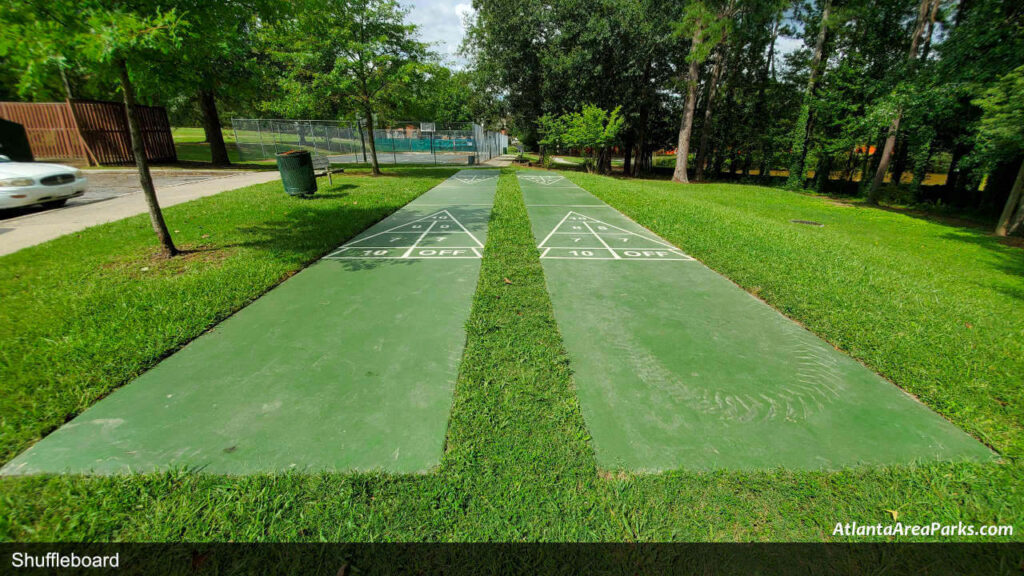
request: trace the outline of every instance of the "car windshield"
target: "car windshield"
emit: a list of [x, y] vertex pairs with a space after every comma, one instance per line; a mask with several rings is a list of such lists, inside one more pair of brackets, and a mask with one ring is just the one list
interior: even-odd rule
[[6, 157], [8, 156], [0, 155], [0, 163], [5, 162], [11, 162], [10, 158]]

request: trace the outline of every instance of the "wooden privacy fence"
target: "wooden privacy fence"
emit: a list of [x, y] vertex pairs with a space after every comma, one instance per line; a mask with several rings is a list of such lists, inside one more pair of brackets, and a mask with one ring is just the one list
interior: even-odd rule
[[[0, 102], [0, 118], [24, 125], [34, 157], [40, 159], [85, 160], [92, 164], [113, 165], [134, 164], [129, 130], [124, 105], [116, 102], [74, 100], [70, 102], [37, 103]], [[177, 158], [166, 110], [162, 107], [136, 106], [147, 157], [151, 162], [176, 162]]]

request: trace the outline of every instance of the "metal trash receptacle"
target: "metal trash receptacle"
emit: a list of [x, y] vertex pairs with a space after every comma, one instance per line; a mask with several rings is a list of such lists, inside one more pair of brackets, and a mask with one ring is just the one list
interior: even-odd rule
[[276, 163], [281, 176], [285, 191], [291, 196], [301, 196], [312, 195], [318, 190], [312, 162], [311, 154], [304, 150], [293, 150], [276, 155]]

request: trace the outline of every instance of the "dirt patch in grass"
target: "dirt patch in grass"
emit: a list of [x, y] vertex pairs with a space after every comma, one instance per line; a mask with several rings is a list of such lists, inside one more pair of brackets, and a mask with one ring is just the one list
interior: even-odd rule
[[1024, 248], [1024, 237], [1016, 236], [999, 239], [999, 242], [1004, 245], [1017, 248]]
[[213, 244], [184, 244], [179, 247], [180, 253], [173, 257], [167, 257], [159, 247], [150, 247], [140, 254], [132, 254], [125, 258], [109, 262], [102, 265], [103, 269], [115, 272], [127, 272], [135, 276], [139, 276], [147, 274], [178, 275], [198, 269], [205, 269], [211, 266], [219, 266], [236, 252], [237, 248], [220, 247]]

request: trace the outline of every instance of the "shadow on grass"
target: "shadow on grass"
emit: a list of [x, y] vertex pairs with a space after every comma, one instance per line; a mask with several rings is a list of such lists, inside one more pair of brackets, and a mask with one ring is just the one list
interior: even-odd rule
[[[942, 238], [968, 243], [986, 249], [995, 259], [994, 267], [1007, 274], [1020, 278], [1024, 278], [1024, 249], [1008, 245], [1005, 238], [985, 234], [972, 230], [960, 230], [943, 234]], [[1001, 285], [991, 285], [993, 289], [1016, 298], [1024, 299], [1024, 287], [1018, 288]]]
[[[300, 260], [307, 266], [336, 251], [345, 244], [360, 235], [371, 235], [408, 222], [401, 218], [385, 223], [386, 218], [402, 212], [385, 207], [365, 207], [354, 204], [341, 205], [325, 208], [316, 201], [346, 198], [350, 193], [338, 191], [357, 188], [349, 183], [331, 187], [331, 192], [298, 199], [295, 205], [284, 217], [254, 225], [236, 228], [248, 239], [225, 245], [225, 249], [239, 247], [260, 249]], [[347, 269], [357, 271], [393, 266], [410, 266], [427, 260], [440, 259], [458, 261], [463, 259], [442, 258], [369, 258], [333, 259], [329, 261], [339, 263]], [[459, 207], [458, 218], [461, 222], [487, 222], [491, 212], [490, 207]]]
[[358, 187], [352, 184], [334, 184], [333, 186], [325, 187], [321, 185], [318, 191], [314, 194], [296, 198], [303, 201], [321, 201], [346, 198], [350, 195], [346, 190], [352, 190]]

